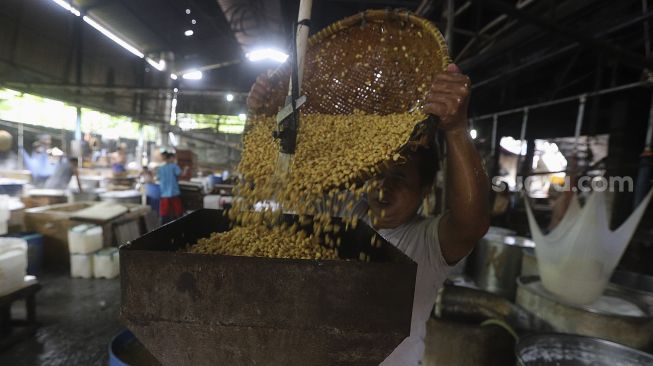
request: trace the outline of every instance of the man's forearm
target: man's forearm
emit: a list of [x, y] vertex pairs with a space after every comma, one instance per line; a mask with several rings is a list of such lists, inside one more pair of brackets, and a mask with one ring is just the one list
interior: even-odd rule
[[472, 81], [454, 64], [449, 64], [444, 72], [435, 75], [423, 110], [440, 118], [439, 129], [445, 133], [448, 151], [447, 158], [447, 178], [446, 186], [449, 212], [440, 221], [438, 234], [444, 259], [450, 264], [456, 263], [469, 253], [486, 231], [489, 225], [488, 194], [489, 186], [487, 177], [479, 156], [467, 131], [467, 110]]
[[489, 222], [488, 195], [489, 187], [488, 178], [478, 153], [466, 129], [459, 128], [445, 132], [447, 144], [447, 200], [450, 211], [449, 216], [450, 224], [463, 230], [458, 233], [464, 238], [475, 241], [486, 233]]

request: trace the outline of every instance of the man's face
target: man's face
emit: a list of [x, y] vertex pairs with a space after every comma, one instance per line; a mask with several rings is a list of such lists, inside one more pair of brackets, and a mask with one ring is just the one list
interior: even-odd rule
[[377, 218], [377, 222], [374, 228], [381, 229], [395, 228], [407, 222], [415, 215], [421, 204], [425, 189], [422, 184], [419, 169], [415, 157], [404, 162], [398, 162], [393, 164], [388, 168], [384, 170], [378, 182], [380, 187], [372, 191], [368, 197], [368, 203], [372, 212], [373, 216]]

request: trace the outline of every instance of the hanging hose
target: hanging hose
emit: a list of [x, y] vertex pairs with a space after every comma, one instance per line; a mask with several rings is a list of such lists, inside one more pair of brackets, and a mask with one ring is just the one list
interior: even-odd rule
[[515, 330], [508, 324], [504, 321], [500, 319], [493, 318], [485, 321], [480, 324], [481, 327], [489, 326], [493, 325], [502, 328], [508, 332], [514, 339], [516, 344], [519, 340], [519, 337]]
[[488, 292], [449, 284], [445, 284], [439, 293], [436, 302], [434, 312], [435, 316], [442, 318], [451, 318], [480, 323], [490, 319], [497, 319], [507, 324], [512, 329], [522, 331], [539, 331], [544, 332], [553, 330], [549, 324], [517, 305], [502, 297]]

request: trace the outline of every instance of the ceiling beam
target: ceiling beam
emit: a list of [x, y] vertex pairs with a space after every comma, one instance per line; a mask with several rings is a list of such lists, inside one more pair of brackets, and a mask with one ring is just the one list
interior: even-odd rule
[[[501, 79], [518, 72], [539, 64], [550, 61], [565, 54], [570, 51], [582, 45], [580, 42], [574, 42], [564, 47], [555, 49], [548, 52], [543, 53], [543, 56], [536, 58], [529, 62], [523, 63], [516, 67], [497, 72], [490, 78], [474, 83], [471, 89], [476, 89]], [[594, 36], [596, 40], [606, 36], [614, 32], [641, 22], [646, 19], [653, 17], [653, 10], [641, 15], [641, 16], [631, 19], [625, 22], [614, 26], [599, 33]]]
[[[500, 28], [491, 31], [497, 23], [498, 19], [506, 19], [507, 15], [503, 14], [493, 21], [482, 27], [479, 33], [486, 33], [491, 36], [490, 40], [484, 41], [472, 39], [457, 56], [456, 61], [462, 69], [466, 71], [486, 66], [488, 61], [495, 58], [502, 58], [511, 50], [517, 46], [525, 43], [538, 42], [547, 34], [541, 31], [537, 26], [528, 24], [515, 29], [515, 26], [520, 23], [515, 20], [510, 20]], [[576, 0], [560, 3], [556, 9], [556, 15], [558, 19], [566, 19], [591, 6], [596, 0]], [[548, 5], [543, 2], [534, 2], [531, 7], [533, 12], [542, 13], [545, 11], [549, 12], [548, 7], [544, 8], [541, 5]], [[483, 2], [476, 3], [476, 9], [480, 8]], [[520, 7], [530, 3], [522, 1]]]
[[356, 4], [371, 4], [393, 6], [399, 6], [408, 8], [412, 8], [416, 6], [422, 2], [420, 1], [415, 1], [393, 0], [329, 0], [329, 2], [343, 3]]
[[176, 130], [173, 132], [181, 136], [198, 141], [210, 144], [222, 146], [239, 151], [242, 151], [242, 145], [239, 143], [234, 143], [217, 139], [204, 138], [195, 134], [181, 130]]
[[141, 50], [145, 53], [157, 51], [168, 51], [172, 50], [171, 43], [172, 45], [172, 40], [164, 34], [163, 35], [148, 22], [153, 19], [151, 16], [145, 17], [139, 12], [133, 9], [130, 4], [132, 0], [118, 0], [118, 3], [124, 8], [133, 16], [137, 19], [139, 23], [143, 26], [150, 32], [159, 39], [161, 45], [163, 45], [163, 49], [159, 48], [155, 50], [149, 49]]
[[565, 37], [579, 43], [593, 48], [600, 52], [606, 53], [616, 57], [626, 64], [638, 68], [653, 68], [653, 60], [636, 53], [595, 37], [590, 36], [578, 30], [569, 28], [547, 20], [518, 9], [511, 5], [502, 1], [494, 0], [472, 0], [477, 2], [482, 1], [485, 6], [492, 8], [505, 14], [519, 21], [537, 26], [539, 28], [548, 32]]
[[[501, 14], [481, 28], [477, 26], [476, 30], [478, 35], [467, 42], [467, 44], [463, 47], [456, 57], [456, 61], [457, 63], [464, 58], [467, 53], [480, 41], [480, 36], [485, 36], [484, 40], [491, 39], [487, 33], [488, 33], [497, 26], [502, 24], [507, 18], [506, 14]], [[521, 9], [530, 5], [535, 0], [525, 0], [527, 1], [520, 2], [516, 5]], [[481, 12], [482, 7], [482, 3], [476, 3], [477, 12]], [[477, 21], [480, 21], [480, 14], [477, 14]], [[504, 29], [513, 25], [509, 24], [503, 27]]]
[[[42, 89], [57, 89], [76, 90], [101, 93], [112, 92], [121, 92], [141, 94], [172, 93], [172, 88], [141, 87], [127, 86], [110, 86], [98, 84], [84, 84], [80, 85], [72, 84], [42, 83], [33, 83], [17, 81], [0, 81], [0, 85], [13, 89], [16, 88]], [[228, 93], [237, 97], [247, 98], [248, 92], [237, 92], [225, 90], [209, 89], [189, 89], [180, 87], [178, 93], [184, 95], [195, 95], [211, 97], [225, 97]]]

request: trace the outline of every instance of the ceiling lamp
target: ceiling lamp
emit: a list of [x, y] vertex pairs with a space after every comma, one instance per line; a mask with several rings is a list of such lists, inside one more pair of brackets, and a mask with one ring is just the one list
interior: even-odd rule
[[203, 75], [201, 71], [190, 71], [188, 72], [187, 72], [182, 75], [183, 79], [190, 80], [198, 80], [202, 79]]
[[101, 33], [133, 54], [140, 58], [144, 58], [144, 54], [133, 46], [128, 43], [107, 29], [102, 26], [92, 19], [87, 16], [83, 16], [83, 20]]
[[166, 67], [166, 65], [165, 60], [161, 60], [157, 62], [152, 59], [148, 57], [147, 56], [146, 60], [148, 63], [149, 64], [157, 70], [160, 71], [164, 71]]
[[271, 48], [265, 48], [263, 49], [258, 49], [247, 53], [246, 56], [250, 61], [255, 62], [266, 60], [271, 60], [280, 63], [282, 63], [286, 61], [289, 55], [277, 49]]
[[[94, 28], [108, 38], [139, 58], [145, 58], [144, 53], [132, 45], [127, 41], [123, 39], [106, 28], [90, 17], [85, 15], [82, 20]], [[81, 16], [80, 11], [74, 7], [68, 2], [65, 0], [51, 0], [56, 4], [65, 9], [76, 16]], [[156, 61], [150, 58], [146, 58], [147, 62], [158, 71], [162, 71], [165, 70], [166, 65], [164, 60]]]

